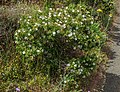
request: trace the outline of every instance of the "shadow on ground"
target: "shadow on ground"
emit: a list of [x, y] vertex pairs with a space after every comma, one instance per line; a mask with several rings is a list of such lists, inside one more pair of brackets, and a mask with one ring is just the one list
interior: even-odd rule
[[[108, 34], [110, 38], [112, 38], [113, 41], [116, 42], [117, 45], [120, 46], [120, 28], [117, 27], [117, 26], [113, 25], [112, 29], [113, 30], [108, 33]], [[117, 25], [118, 25], [118, 23], [116, 23]], [[114, 22], [114, 24], [115, 24], [115, 23]], [[119, 25], [120, 25], [120, 24], [119, 24]]]
[[106, 81], [104, 87], [104, 91], [102, 92], [120, 92], [120, 76], [114, 74], [108, 73], [106, 75]]
[[116, 52], [112, 50], [110, 46], [111, 46], [111, 43], [109, 47], [108, 45], [105, 45], [102, 49], [103, 52], [105, 52], [108, 58], [108, 59], [112, 60], [116, 58]]
[[108, 31], [108, 35], [109, 39], [113, 40], [111, 42], [107, 42], [111, 44], [107, 46], [105, 46], [103, 48], [103, 52], [105, 52], [110, 60], [114, 60], [117, 56], [116, 57], [116, 52], [115, 51], [111, 49], [113, 43], [117, 45], [118, 46], [120, 46], [120, 28], [116, 27], [118, 26], [113, 25], [112, 30]]

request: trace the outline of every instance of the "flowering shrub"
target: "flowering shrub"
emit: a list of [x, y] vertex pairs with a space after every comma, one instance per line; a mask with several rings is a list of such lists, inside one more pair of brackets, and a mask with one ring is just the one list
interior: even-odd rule
[[[100, 30], [99, 24], [95, 21], [93, 16], [91, 16], [91, 11], [83, 4], [74, 5], [76, 4], [69, 4], [71, 5], [61, 8], [47, 8], [43, 10], [36, 10], [35, 14], [24, 16], [19, 20], [20, 27], [15, 33], [15, 37], [16, 49], [18, 53], [22, 59], [22, 62], [29, 66], [29, 67], [33, 66], [31, 62], [29, 61], [36, 62], [34, 61], [39, 60], [38, 65], [43, 64], [42, 70], [37, 70], [47, 74], [50, 78], [53, 77], [62, 75], [66, 74], [63, 78], [65, 77], [69, 79], [69, 78], [73, 78], [76, 83], [78, 78], [84, 78], [90, 75], [93, 70], [95, 70], [96, 67], [102, 59], [100, 54], [100, 50], [103, 44], [105, 43], [106, 39], [106, 33]], [[34, 67], [38, 66], [34, 62]], [[64, 83], [68, 82], [68, 80], [65, 80]]]
[[[45, 51], [47, 46], [50, 48], [51, 46], [52, 48], [55, 43], [59, 44], [66, 43], [69, 45], [70, 45], [71, 49], [89, 50], [93, 48], [100, 48], [101, 46], [105, 41], [106, 37], [105, 33], [100, 31], [99, 24], [94, 22], [94, 18], [90, 15], [90, 11], [87, 11], [86, 7], [85, 6], [77, 5], [77, 8], [75, 5], [71, 5], [68, 7], [66, 7], [62, 9], [59, 8], [55, 9], [49, 8], [49, 12], [45, 11], [38, 10], [34, 16], [24, 16], [20, 21], [20, 29], [17, 30], [15, 34], [15, 42], [17, 46], [18, 47], [16, 47], [20, 54], [26, 57], [32, 56], [33, 57], [37, 55], [43, 54]], [[61, 43], [57, 43], [60, 39]], [[46, 43], [48, 45], [46, 46], [45, 47]]]

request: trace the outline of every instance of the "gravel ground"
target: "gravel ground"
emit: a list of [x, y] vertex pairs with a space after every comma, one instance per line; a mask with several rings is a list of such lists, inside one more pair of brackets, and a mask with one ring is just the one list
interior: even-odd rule
[[117, 14], [118, 15], [114, 16], [113, 26], [113, 30], [110, 32], [110, 36], [113, 40], [112, 46], [110, 46], [111, 50], [111, 52], [110, 50], [111, 56], [109, 60], [108, 67], [106, 74], [106, 80], [104, 86], [104, 91], [102, 92], [120, 92], [120, 0], [117, 0], [116, 3], [116, 8]]

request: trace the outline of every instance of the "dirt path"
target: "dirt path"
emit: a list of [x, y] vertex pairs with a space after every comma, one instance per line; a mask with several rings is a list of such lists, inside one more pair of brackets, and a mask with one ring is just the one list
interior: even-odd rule
[[110, 48], [111, 52], [110, 50], [111, 55], [108, 66], [109, 66], [107, 70], [106, 76], [106, 80], [104, 88], [104, 91], [102, 92], [120, 92], [120, 0], [118, 0], [114, 3], [116, 3], [116, 9], [118, 14], [114, 17], [113, 26], [113, 30], [114, 31], [110, 32], [110, 37], [113, 38], [113, 43], [111, 47]]

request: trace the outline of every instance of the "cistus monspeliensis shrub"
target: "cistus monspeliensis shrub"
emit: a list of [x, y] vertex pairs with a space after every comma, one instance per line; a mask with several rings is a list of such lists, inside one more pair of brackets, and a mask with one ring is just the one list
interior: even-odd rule
[[[100, 24], [95, 21], [93, 15], [92, 17], [90, 9], [87, 9], [87, 6], [83, 4], [69, 4], [71, 5], [65, 7], [59, 8], [48, 8], [48, 7], [42, 10], [34, 10], [37, 11], [33, 14], [27, 15], [22, 17], [19, 21], [20, 27], [15, 33], [14, 38], [15, 38], [16, 50], [20, 57], [22, 63], [28, 66], [28, 69], [31, 69], [32, 72], [38, 71], [48, 76], [49, 76], [50, 80], [56, 80], [62, 77], [61, 81], [63, 81], [64, 86], [71, 85], [75, 85], [79, 84], [79, 79], [85, 78], [91, 74], [96, 68], [98, 64], [102, 61], [101, 47], [102, 47], [106, 40], [106, 33], [100, 29]], [[33, 68], [40, 67], [38, 66], [42, 66], [42, 70], [41, 68], [33, 70]], [[37, 63], [33, 63], [36, 62], [37, 60]]]

